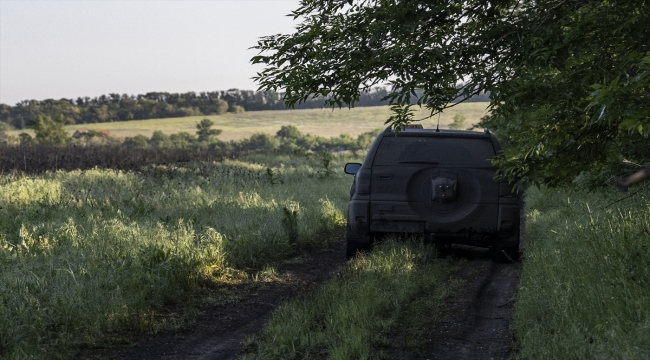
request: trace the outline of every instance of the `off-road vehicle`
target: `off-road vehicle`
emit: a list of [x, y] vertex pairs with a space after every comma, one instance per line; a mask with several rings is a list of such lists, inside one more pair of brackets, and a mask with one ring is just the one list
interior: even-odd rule
[[423, 234], [425, 239], [443, 247], [453, 243], [491, 248], [494, 258], [501, 260], [518, 258], [520, 237], [519, 216], [520, 197], [505, 180], [494, 180], [496, 170], [490, 160], [501, 150], [496, 137], [487, 130], [483, 132], [424, 129], [420, 128], [404, 128], [397, 133], [389, 128], [378, 135], [365, 158], [363, 164], [347, 163], [344, 172], [355, 175], [350, 197], [346, 238], [347, 242], [347, 257], [353, 257], [357, 252], [369, 250], [374, 240], [379, 236], [389, 233], [412, 234]]

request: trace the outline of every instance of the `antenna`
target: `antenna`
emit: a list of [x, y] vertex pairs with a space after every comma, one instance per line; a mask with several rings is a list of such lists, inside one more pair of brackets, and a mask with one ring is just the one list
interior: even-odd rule
[[441, 112], [438, 113], [439, 117], [438, 115], [438, 120], [436, 130], [436, 132], [440, 132], [439, 127], [440, 118]]

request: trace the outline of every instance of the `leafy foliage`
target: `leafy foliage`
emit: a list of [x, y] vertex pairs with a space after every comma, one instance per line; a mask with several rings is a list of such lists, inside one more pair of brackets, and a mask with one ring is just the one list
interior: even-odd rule
[[10, 127], [8, 124], [2, 123], [0, 121], [0, 144], [6, 142], [7, 142], [8, 138], [6, 131], [10, 129]]
[[303, 19], [295, 33], [262, 37], [256, 47], [260, 52], [251, 62], [267, 65], [255, 78], [263, 90], [286, 89], [285, 102], [291, 106], [319, 97], [329, 106], [354, 106], [363, 92], [376, 84], [387, 83], [392, 87], [385, 99], [391, 101], [393, 114], [386, 122], [395, 128], [415, 120], [413, 106], [424, 106], [434, 115], [474, 95], [486, 92], [491, 94], [491, 115], [478, 125], [490, 127], [508, 146], [498, 162], [503, 177], [557, 185], [568, 183], [583, 171], [607, 172], [623, 156], [640, 162], [650, 160], [629, 144], [647, 143], [650, 132], [650, 109], [648, 101], [650, 58], [650, 3], [638, 0], [598, 2], [555, 0], [534, 1], [498, 0], [488, 2], [476, 0], [433, 2], [429, 1], [359, 0], [342, 1], [304, 0], [291, 16]]
[[214, 122], [207, 118], [204, 118], [201, 122], [196, 125], [197, 129], [197, 135], [199, 141], [206, 141], [210, 140], [214, 136], [218, 135], [223, 131], [218, 129], [212, 129]]
[[453, 121], [449, 126], [450, 129], [459, 130], [464, 130], [466, 127], [466, 123], [465, 125], [466, 120], [464, 116], [459, 114], [458, 114], [453, 117]]
[[31, 128], [35, 131], [35, 141], [42, 144], [55, 145], [65, 144], [70, 138], [64, 128], [65, 122], [65, 118], [62, 114], [54, 119], [54, 120], [47, 116], [37, 116], [36, 119], [27, 124]]
[[281, 128], [276, 134], [277, 137], [283, 139], [296, 139], [300, 138], [301, 134], [297, 127], [293, 125], [285, 125], [281, 127]]

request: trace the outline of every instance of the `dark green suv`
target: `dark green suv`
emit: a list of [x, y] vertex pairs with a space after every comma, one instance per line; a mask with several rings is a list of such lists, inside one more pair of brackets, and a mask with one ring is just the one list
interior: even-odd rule
[[495, 258], [516, 260], [519, 256], [520, 230], [520, 197], [506, 181], [494, 181], [496, 168], [489, 161], [501, 150], [495, 136], [486, 130], [482, 132], [427, 129], [405, 129], [397, 132], [387, 129], [376, 138], [362, 164], [348, 163], [345, 167], [346, 173], [355, 175], [350, 197], [346, 238], [347, 242], [347, 256], [352, 257], [359, 251], [370, 250], [372, 243], [378, 236], [390, 233], [413, 234], [423, 234], [427, 240], [444, 245], [455, 243], [491, 248]]

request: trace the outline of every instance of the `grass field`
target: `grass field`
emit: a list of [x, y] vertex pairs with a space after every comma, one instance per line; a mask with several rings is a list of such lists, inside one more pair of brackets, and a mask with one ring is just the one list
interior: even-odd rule
[[158, 315], [181, 301], [185, 302], [203, 288], [245, 280], [274, 262], [327, 246], [328, 242], [341, 238], [351, 178], [340, 173], [346, 158], [336, 156], [332, 165], [333, 173], [325, 172], [321, 162], [316, 157], [257, 156], [242, 161], [227, 161], [219, 163], [185, 163], [181, 165], [149, 166], [137, 172], [95, 169], [86, 171], [50, 172], [38, 176], [8, 175], [0, 177], [0, 358], [68, 358], [78, 346], [96, 346], [106, 335], [132, 331], [154, 332], [179, 322], [173, 317], [157, 322]]
[[[293, 110], [258, 111], [239, 114], [227, 114], [221, 115], [142, 120], [122, 122], [70, 125], [65, 127], [71, 134], [78, 129], [108, 129], [117, 137], [125, 137], [140, 134], [150, 137], [154, 130], [160, 130], [169, 134], [184, 131], [192, 134], [196, 132], [196, 124], [206, 117], [215, 122], [214, 128], [224, 130], [218, 138], [225, 141], [247, 138], [254, 133], [262, 132], [274, 135], [283, 125], [294, 125], [303, 133], [328, 137], [333, 137], [345, 133], [355, 136], [368, 131], [385, 127], [384, 122], [390, 115], [390, 110], [386, 105], [377, 107], [361, 107], [350, 109], [315, 109]], [[487, 103], [480, 102], [460, 104], [447, 110], [440, 118], [441, 127], [445, 128], [457, 113], [464, 116], [468, 125], [478, 122], [480, 118], [486, 114]], [[422, 122], [425, 127], [435, 127], [437, 116]], [[416, 118], [425, 118], [427, 114], [424, 110], [416, 114]], [[8, 131], [10, 135], [17, 136], [21, 131]], [[25, 132], [31, 133], [31, 129]]]
[[531, 189], [526, 199], [527, 229], [522, 273], [515, 304], [513, 326], [519, 349], [517, 357], [523, 359], [650, 359], [650, 187], [647, 183], [626, 194], [609, 190], [598, 191], [589, 193], [564, 189], [552, 190]]

